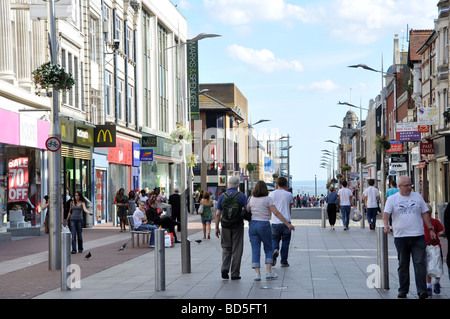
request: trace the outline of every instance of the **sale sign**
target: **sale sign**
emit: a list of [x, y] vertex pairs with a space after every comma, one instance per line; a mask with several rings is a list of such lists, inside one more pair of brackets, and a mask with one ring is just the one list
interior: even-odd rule
[[29, 184], [28, 175], [28, 158], [24, 157], [19, 158], [13, 158], [8, 160], [8, 202], [28, 201], [28, 188]]

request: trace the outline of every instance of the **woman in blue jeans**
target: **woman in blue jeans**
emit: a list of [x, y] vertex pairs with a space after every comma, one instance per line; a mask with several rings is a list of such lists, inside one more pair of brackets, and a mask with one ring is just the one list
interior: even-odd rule
[[70, 205], [70, 209], [66, 221], [66, 225], [70, 220], [70, 228], [72, 235], [72, 254], [76, 254], [77, 250], [77, 241], [78, 243], [78, 251], [80, 254], [83, 250], [82, 228], [83, 224], [83, 211], [91, 215], [94, 214], [86, 208], [86, 202], [80, 191], [76, 191], [75, 196], [73, 201]]
[[252, 266], [255, 270], [256, 275], [255, 280], [260, 282], [261, 278], [260, 268], [261, 242], [263, 245], [265, 254], [266, 274], [266, 279], [276, 279], [278, 275], [272, 272], [273, 255], [272, 240], [272, 232], [270, 222], [271, 212], [282, 221], [290, 230], [294, 230], [296, 228], [289, 223], [277, 209], [269, 195], [265, 181], [258, 181], [255, 186], [252, 195], [247, 204], [247, 208], [252, 214], [252, 218], [249, 224], [249, 234], [252, 250]]

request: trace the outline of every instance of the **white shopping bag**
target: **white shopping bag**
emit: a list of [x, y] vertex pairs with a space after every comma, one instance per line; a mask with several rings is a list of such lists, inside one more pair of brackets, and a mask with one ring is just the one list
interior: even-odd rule
[[427, 262], [427, 275], [431, 277], [440, 277], [443, 273], [443, 268], [441, 254], [439, 245], [434, 246], [429, 244], [426, 248]]

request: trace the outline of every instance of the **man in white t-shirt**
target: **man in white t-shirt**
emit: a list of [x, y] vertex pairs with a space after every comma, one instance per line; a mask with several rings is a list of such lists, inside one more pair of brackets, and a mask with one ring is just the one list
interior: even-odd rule
[[428, 207], [420, 194], [413, 192], [410, 178], [406, 176], [401, 176], [398, 183], [399, 191], [393, 195], [389, 196], [386, 202], [383, 215], [384, 229], [385, 233], [390, 233], [389, 216], [392, 215], [392, 225], [394, 229], [394, 241], [398, 254], [399, 265], [398, 270], [399, 281], [398, 298], [405, 298], [409, 291], [410, 279], [409, 275], [410, 261], [410, 257], [412, 257], [414, 267], [415, 279], [418, 294], [420, 299], [427, 298], [426, 273], [426, 241], [424, 235], [424, 224], [430, 231], [430, 238], [435, 240], [436, 236], [431, 223], [430, 217], [427, 213]]
[[159, 228], [157, 227], [159, 226], [148, 224], [147, 223], [147, 219], [145, 213], [144, 214], [145, 210], [146, 203], [143, 201], [139, 201], [138, 206], [136, 209], [133, 214], [134, 230], [141, 231], [151, 231], [150, 241], [149, 243], [150, 247], [154, 247], [154, 230]]
[[378, 189], [373, 186], [375, 182], [373, 178], [368, 180], [369, 187], [363, 192], [365, 206], [367, 210], [367, 217], [370, 228], [370, 230], [375, 230], [376, 223], [376, 219], [378, 207], [378, 203], [380, 199], [380, 194]]
[[341, 182], [342, 188], [340, 188], [338, 192], [339, 204], [342, 216], [343, 226], [344, 224], [344, 230], [347, 230], [349, 225], [349, 220], [350, 212], [353, 200], [353, 194], [351, 190], [347, 188], [347, 180], [346, 182], [345, 180]]
[[[273, 266], [275, 266], [277, 257], [281, 252], [281, 267], [289, 267], [288, 260], [289, 245], [291, 238], [291, 230], [280, 220], [272, 213], [271, 221], [272, 227], [272, 247], [274, 251], [273, 254]], [[293, 198], [292, 194], [286, 190], [287, 186], [287, 179], [282, 176], [277, 179], [277, 189], [268, 195], [273, 199], [273, 202], [277, 209], [290, 224], [291, 219], [291, 210], [293, 203]], [[281, 249], [280, 248], [280, 241], [282, 242]]]

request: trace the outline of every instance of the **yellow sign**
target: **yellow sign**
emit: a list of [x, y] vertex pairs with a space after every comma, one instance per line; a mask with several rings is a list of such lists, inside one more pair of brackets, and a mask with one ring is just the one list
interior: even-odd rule
[[95, 135], [94, 146], [97, 147], [116, 147], [116, 126], [114, 125], [98, 125], [95, 129]]

